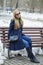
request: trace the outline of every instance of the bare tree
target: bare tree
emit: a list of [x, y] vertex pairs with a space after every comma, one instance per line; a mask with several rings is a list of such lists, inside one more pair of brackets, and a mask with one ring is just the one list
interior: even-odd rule
[[43, 10], [43, 0], [39, 0], [40, 4], [40, 14]]
[[18, 4], [20, 4], [18, 2], [20, 1], [18, 0], [17, 0], [15, 9], [18, 8]]
[[3, 0], [0, 0], [0, 6], [3, 7]]
[[10, 9], [12, 12], [12, 0], [10, 0]]

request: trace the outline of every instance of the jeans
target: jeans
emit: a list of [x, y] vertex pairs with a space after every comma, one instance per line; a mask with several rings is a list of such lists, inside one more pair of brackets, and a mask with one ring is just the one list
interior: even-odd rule
[[25, 47], [28, 48], [26, 47], [30, 47], [31, 50], [32, 48], [32, 41], [30, 37], [25, 35], [22, 35], [22, 39]]

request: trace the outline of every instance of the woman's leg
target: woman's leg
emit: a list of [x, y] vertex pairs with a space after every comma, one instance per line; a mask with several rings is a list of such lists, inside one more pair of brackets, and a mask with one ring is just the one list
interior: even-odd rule
[[22, 39], [24, 47], [25, 47], [28, 54], [28, 56], [32, 62], [36, 63], [40, 63], [39, 62], [36, 58], [32, 52], [29, 47], [28, 41], [27, 41], [23, 39]]
[[22, 39], [24, 47], [26, 48], [29, 47], [28, 41], [27, 41], [23, 39]]
[[30, 57], [31, 62], [38, 63], [40, 63], [31, 51], [29, 47], [26, 48], [28, 55], [29, 59]]
[[22, 35], [22, 38], [27, 41], [28, 41], [29, 46], [32, 52], [32, 41], [30, 37], [25, 35]]

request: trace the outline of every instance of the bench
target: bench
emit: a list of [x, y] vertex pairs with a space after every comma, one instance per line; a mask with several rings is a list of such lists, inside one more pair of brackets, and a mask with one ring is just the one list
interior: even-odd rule
[[[30, 36], [32, 39], [32, 47], [41, 47], [42, 49], [43, 45], [43, 28], [40, 28], [36, 27], [38, 28], [33, 28], [29, 27], [28, 29], [28, 27], [24, 27], [23, 29], [23, 33], [26, 35]], [[3, 43], [5, 43], [5, 46], [8, 47], [9, 46], [8, 33], [8, 27], [0, 27], [0, 36]]]
[[[27, 28], [29, 27], [24, 27], [22, 32], [26, 35], [30, 36], [32, 39], [32, 47], [39, 47], [43, 48], [43, 28], [36, 27], [38, 28], [35, 27], [34, 28], [32, 27], [31, 27]], [[8, 33], [8, 29], [10, 28], [6, 27], [0, 27], [0, 34], [1, 40], [3, 44], [3, 48], [6, 48], [4, 47], [8, 48], [9, 46]], [[9, 56], [9, 50], [8, 52], [8, 58]]]

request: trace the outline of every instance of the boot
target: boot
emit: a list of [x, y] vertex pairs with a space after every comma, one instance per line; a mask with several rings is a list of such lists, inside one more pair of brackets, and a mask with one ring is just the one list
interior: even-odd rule
[[27, 48], [26, 49], [28, 54], [28, 58], [29, 57], [31, 62], [38, 63], [40, 62], [36, 59], [36, 58], [31, 51], [29, 47]]
[[32, 43], [29, 43], [30, 49], [32, 53]]

